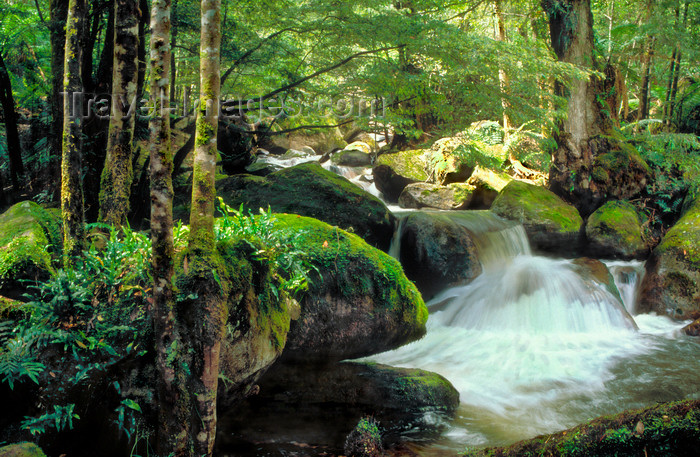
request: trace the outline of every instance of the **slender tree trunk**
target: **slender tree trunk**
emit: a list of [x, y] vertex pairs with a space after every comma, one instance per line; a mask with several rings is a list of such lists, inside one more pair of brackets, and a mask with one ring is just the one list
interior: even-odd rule
[[132, 159], [132, 147], [136, 113], [131, 111], [132, 103], [136, 101], [137, 91], [138, 62], [137, 58], [138, 46], [138, 27], [141, 14], [137, 0], [114, 0], [115, 14], [114, 55], [112, 85], [112, 115], [110, 119], [108, 141], [104, 168], [102, 174], [100, 193], [100, 220], [115, 227], [120, 227], [126, 224], [129, 210], [129, 201], [131, 186], [133, 180]]
[[[507, 99], [510, 83], [508, 75], [502, 65], [499, 65], [499, 79], [501, 94], [501, 103], [503, 111], [503, 122], [504, 138], [506, 140], [512, 127], [512, 122], [510, 118], [510, 104]], [[502, 8], [502, 4], [501, 0], [494, 0], [494, 7], [497, 23], [497, 32], [496, 39], [501, 42], [505, 42], [507, 38], [506, 36], [505, 23]]]
[[[82, 93], [81, 63], [82, 51], [80, 37], [82, 33], [85, 14], [85, 0], [70, 0], [67, 19], [66, 32], [64, 78], [63, 144], [62, 163], [61, 203], [64, 238], [64, 264], [69, 265], [81, 254], [84, 244], [84, 207], [81, 174], [82, 163], [81, 150], [82, 120], [79, 115], [81, 110], [78, 106], [72, 106], [82, 102], [82, 97], [73, 95]], [[71, 118], [72, 108], [75, 108], [76, 118]]]
[[21, 147], [17, 123], [17, 118], [10, 76], [0, 50], [0, 103], [4, 114], [7, 146], [8, 150], [9, 164], [11, 181], [15, 192], [19, 192], [23, 186], [24, 174], [24, 167], [21, 155]]
[[173, 224], [172, 147], [169, 114], [168, 79], [170, 60], [170, 21], [171, 11], [170, 0], [153, 0], [151, 16], [151, 93], [156, 111], [151, 118], [149, 125], [151, 134], [150, 157], [151, 216], [150, 221], [152, 245], [153, 284], [153, 316], [156, 341], [157, 367], [159, 373], [158, 394], [158, 414], [159, 424], [156, 440], [157, 456], [188, 456], [189, 420], [189, 400], [183, 379], [174, 360], [174, 351], [182, 346], [175, 319], [172, 279], [174, 267]]
[[[115, 58], [115, 14], [117, 14], [115, 0], [110, 0], [107, 5], [108, 9], [107, 18], [107, 26], [105, 32], [105, 42], [101, 53], [96, 76], [97, 86], [97, 90], [101, 92], [105, 91], [112, 87], [114, 66], [116, 65]], [[117, 21], [117, 28], [119, 26]]]
[[[648, 36], [644, 52], [641, 57], [641, 73], [642, 77], [640, 85], [639, 96], [639, 106], [637, 116], [637, 121], [640, 121], [649, 117], [649, 104], [650, 74], [656, 38], [653, 36]], [[645, 15], [646, 18], [645, 23], [649, 21], [653, 12], [654, 4], [654, 0], [648, 0]]]
[[152, 21], [149, 12], [149, 7], [148, 0], [140, 0], [140, 9], [142, 13], [141, 19], [139, 23], [139, 35], [138, 58], [138, 70], [137, 89], [137, 93], [140, 97], [144, 92], [145, 78], [147, 65], [146, 58], [146, 31], [147, 25]]
[[50, 137], [49, 141], [50, 149], [50, 161], [47, 167], [47, 180], [55, 186], [51, 188], [53, 196], [58, 199], [58, 189], [60, 189], [60, 163], [62, 152], [63, 108], [62, 94], [63, 90], [63, 80], [65, 44], [65, 27], [68, 9], [68, 0], [51, 0], [50, 7], [50, 20], [49, 24], [51, 51], [51, 81], [52, 87], [50, 100], [51, 116]]
[[[682, 52], [679, 45], [677, 49], [676, 63], [673, 76], [673, 80], [671, 88], [671, 93], [669, 103], [668, 115], [669, 125], [674, 114], [676, 102], [676, 98], [682, 60]], [[686, 0], [684, 8], [682, 25], [684, 31], [687, 25], [688, 10], [690, 1]]]
[[[177, 96], [177, 71], [175, 49], [177, 42], [178, 28], [174, 27], [172, 31], [171, 42], [171, 53], [170, 72], [171, 76], [170, 81], [170, 100], [176, 100]], [[172, 7], [172, 14], [174, 18], [177, 14], [177, 0], [173, 0]]]
[[201, 0], [201, 27], [200, 60], [201, 91], [196, 131], [192, 200], [190, 219], [190, 238], [186, 260], [192, 270], [201, 271], [199, 290], [203, 292], [192, 304], [191, 315], [196, 317], [188, 330], [188, 336], [194, 348], [193, 379], [192, 392], [198, 415], [192, 424], [195, 454], [199, 456], [212, 454], [216, 431], [216, 405], [218, 382], [220, 346], [227, 316], [224, 299], [226, 295], [217, 277], [207, 270], [217, 263], [213, 225], [214, 221], [214, 204], [216, 196], [214, 184], [215, 176], [220, 85], [221, 0]]

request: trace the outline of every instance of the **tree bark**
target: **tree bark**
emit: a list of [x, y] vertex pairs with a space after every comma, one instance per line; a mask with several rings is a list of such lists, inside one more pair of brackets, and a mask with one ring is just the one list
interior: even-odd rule
[[51, 51], [51, 81], [52, 87], [50, 99], [51, 112], [52, 116], [51, 120], [49, 146], [50, 144], [50, 162], [47, 168], [48, 181], [53, 184], [52, 194], [58, 197], [55, 193], [60, 187], [60, 159], [62, 151], [63, 110], [62, 99], [65, 44], [65, 27], [68, 9], [68, 0], [51, 0], [50, 7], [50, 20], [49, 24]]
[[192, 317], [187, 333], [193, 349], [193, 376], [191, 390], [198, 416], [192, 423], [195, 455], [212, 455], [217, 425], [216, 406], [218, 382], [220, 343], [224, 332], [227, 315], [224, 298], [223, 287], [216, 274], [212, 274], [213, 266], [219, 262], [215, 249], [214, 228], [215, 177], [220, 86], [221, 0], [201, 0], [200, 80], [201, 89], [196, 130], [192, 200], [190, 218], [190, 235], [186, 260], [197, 279], [198, 299], [190, 303], [191, 309], [188, 313]]
[[[81, 64], [82, 52], [80, 36], [82, 35], [85, 12], [85, 0], [70, 0], [68, 10], [66, 29], [64, 79], [63, 122], [63, 135], [61, 199], [64, 239], [64, 264], [67, 266], [73, 263], [83, 250], [85, 237], [84, 228], [84, 207], [81, 174], [82, 163], [81, 150], [82, 121], [78, 105], [82, 103], [82, 91]], [[72, 111], [71, 107], [75, 109], [75, 118], [71, 117]]]
[[[499, 79], [501, 94], [501, 103], [503, 111], [503, 120], [504, 140], [508, 138], [509, 132], [513, 125], [510, 116], [510, 103], [508, 102], [507, 95], [509, 92], [510, 83], [509, 78], [502, 64], [499, 67]], [[496, 39], [500, 42], [505, 42], [507, 38], [506, 36], [505, 23], [502, 8], [502, 4], [501, 0], [494, 0], [494, 9], [497, 21], [497, 34]]]
[[21, 147], [17, 123], [17, 118], [10, 76], [0, 50], [0, 103], [4, 114], [6, 137], [9, 161], [10, 174], [11, 180], [15, 193], [19, 192], [23, 186], [24, 174], [24, 166], [21, 154]]
[[188, 455], [189, 424], [189, 400], [182, 375], [177, 368], [174, 355], [178, 348], [182, 349], [182, 342], [176, 325], [172, 282], [174, 267], [173, 224], [172, 148], [169, 116], [166, 110], [169, 106], [169, 82], [171, 14], [170, 0], [153, 0], [151, 16], [151, 93], [156, 109], [149, 121], [150, 133], [150, 179], [151, 211], [150, 223], [152, 248], [153, 283], [153, 295], [152, 312], [156, 344], [157, 368], [159, 374], [158, 393], [158, 428], [156, 436], [156, 451], [159, 456], [172, 455], [178, 457]]
[[120, 227], [126, 224], [129, 210], [129, 201], [131, 186], [133, 180], [132, 159], [132, 148], [136, 113], [131, 111], [132, 103], [136, 101], [137, 93], [138, 61], [137, 57], [138, 47], [138, 28], [141, 14], [137, 0], [114, 0], [115, 31], [113, 48], [114, 52], [112, 87], [112, 106], [105, 163], [102, 174], [99, 198], [100, 208], [99, 220], [115, 227]]
[[[647, 38], [644, 52], [641, 57], [641, 73], [642, 77], [639, 92], [639, 105], [637, 115], [637, 121], [640, 121], [649, 117], [649, 97], [650, 75], [651, 66], [654, 52], [655, 41], [655, 37], [650, 35]], [[648, 23], [652, 15], [654, 6], [654, 0], [648, 0], [647, 3], [645, 13], [645, 23]]]

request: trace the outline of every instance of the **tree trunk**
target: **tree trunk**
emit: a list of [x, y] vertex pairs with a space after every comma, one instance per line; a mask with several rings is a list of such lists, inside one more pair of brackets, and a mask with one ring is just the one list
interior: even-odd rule
[[50, 147], [50, 161], [47, 167], [47, 180], [55, 186], [51, 189], [54, 196], [58, 199], [56, 192], [60, 187], [60, 158], [62, 154], [63, 108], [62, 98], [65, 44], [65, 27], [68, 9], [68, 0], [51, 0], [50, 7], [50, 13], [51, 17], [49, 25], [51, 50], [51, 81], [52, 87], [50, 99], [51, 113], [51, 122], [49, 143]]
[[[639, 92], [639, 104], [637, 116], [637, 121], [640, 121], [649, 117], [649, 105], [650, 73], [654, 50], [655, 42], [655, 36], [648, 36], [646, 46], [644, 52], [641, 57], [641, 73], [642, 77]], [[653, 12], [654, 0], [648, 0], [645, 15], [646, 19], [644, 23], [648, 23]]]
[[[509, 132], [513, 125], [510, 119], [510, 104], [507, 99], [510, 83], [509, 78], [502, 64], [499, 64], [499, 79], [501, 94], [501, 103], [503, 111], [503, 119], [504, 141], [508, 138]], [[497, 21], [497, 41], [504, 42], [507, 40], [501, 0], [494, 0], [494, 9]]]
[[201, 0], [200, 77], [202, 81], [196, 132], [192, 198], [190, 220], [190, 236], [186, 261], [193, 275], [198, 276], [198, 299], [192, 301], [188, 313], [190, 320], [187, 337], [191, 343], [193, 351], [193, 380], [191, 390], [198, 416], [193, 420], [191, 433], [195, 438], [194, 445], [195, 455], [212, 455], [216, 431], [216, 405], [218, 382], [220, 343], [224, 332], [227, 315], [224, 299], [226, 295], [213, 267], [219, 262], [215, 249], [214, 228], [215, 177], [220, 86], [221, 0]]
[[129, 210], [129, 197], [133, 179], [132, 160], [132, 149], [136, 112], [130, 112], [132, 105], [136, 100], [137, 90], [138, 62], [137, 58], [138, 46], [138, 29], [140, 18], [139, 0], [114, 0], [115, 14], [114, 55], [112, 85], [112, 107], [105, 163], [102, 174], [100, 192], [100, 211], [99, 220], [116, 227], [120, 227], [126, 224]]
[[[71, 265], [81, 253], [84, 245], [84, 207], [81, 174], [81, 140], [83, 119], [79, 117], [80, 109], [77, 105], [82, 103], [82, 97], [77, 95], [82, 93], [81, 62], [82, 52], [80, 36], [82, 35], [85, 12], [85, 0], [70, 0], [68, 10], [66, 29], [64, 79], [63, 142], [62, 162], [61, 203], [64, 238], [64, 265]], [[76, 109], [76, 118], [71, 118], [72, 108]]]
[[[550, 170], [550, 189], [570, 201], [576, 201], [588, 193], [589, 179], [588, 172], [594, 159], [588, 143], [591, 137], [601, 133], [603, 121], [602, 114], [596, 100], [598, 82], [594, 78], [569, 80], [565, 91], [561, 83], [557, 83], [559, 95], [568, 95], [567, 117], [556, 136], [558, 147], [552, 158], [552, 166]], [[593, 54], [593, 19], [589, 0], [543, 0], [542, 5], [549, 17], [552, 46], [559, 60], [586, 70], [594, 70], [596, 65]]]
[[0, 104], [4, 113], [7, 147], [9, 160], [10, 176], [14, 191], [17, 193], [21, 190], [24, 178], [24, 167], [21, 154], [21, 147], [17, 123], [17, 118], [10, 76], [0, 51]]
[[171, 5], [169, 0], [153, 0], [151, 16], [151, 92], [154, 105], [159, 109], [151, 118], [149, 124], [151, 134], [150, 145], [151, 230], [153, 277], [154, 282], [152, 311], [156, 344], [157, 368], [159, 374], [158, 393], [158, 427], [156, 439], [156, 451], [159, 456], [172, 455], [178, 457], [188, 455], [189, 419], [189, 399], [182, 376], [173, 360], [173, 352], [182, 346], [175, 319], [172, 279], [174, 267], [173, 222], [172, 151], [170, 121], [166, 110], [169, 106], [168, 94], [170, 55]]

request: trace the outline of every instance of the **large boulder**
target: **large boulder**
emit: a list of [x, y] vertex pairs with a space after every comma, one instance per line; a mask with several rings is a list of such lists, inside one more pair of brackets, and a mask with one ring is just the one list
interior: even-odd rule
[[281, 355], [286, 344], [291, 321], [299, 317], [299, 304], [292, 298], [273, 289], [274, 280], [267, 262], [255, 259], [257, 250], [247, 241], [238, 240], [219, 243], [218, 249], [226, 269], [227, 276], [235, 293], [230, 294], [227, 305], [228, 309], [227, 331], [221, 346], [220, 371], [227, 381], [219, 384], [220, 402], [225, 405], [233, 404], [248, 394], [258, 380]]
[[452, 221], [448, 216], [436, 213], [416, 212], [408, 215], [401, 225], [399, 257], [407, 276], [414, 282], [427, 300], [446, 287], [465, 283], [478, 276], [482, 271], [475, 244], [468, 230], [463, 226]]
[[398, 200], [399, 204], [402, 208], [423, 208], [425, 207], [446, 210], [463, 210], [469, 208], [474, 195], [475, 187], [465, 183], [452, 183], [445, 186], [427, 183], [414, 183], [406, 186], [401, 193]]
[[[310, 131], [298, 130], [285, 135], [277, 135], [273, 134], [264, 138], [264, 140], [260, 146], [274, 153], [273, 149], [281, 149], [284, 151], [290, 149], [295, 149], [300, 150], [306, 146], [311, 148], [317, 153], [321, 155], [326, 154], [338, 149], [343, 149], [347, 144], [343, 137], [342, 132], [337, 128], [331, 128], [322, 130]], [[328, 124], [334, 124], [337, 123], [330, 118]]]
[[[311, 445], [342, 449], [346, 437], [362, 417], [369, 416], [376, 418], [390, 445], [399, 440], [402, 432], [410, 432], [413, 437], [433, 437], [447, 421], [435, 419], [441, 417], [447, 419], [454, 414], [459, 404], [459, 393], [442, 375], [417, 369], [398, 368], [372, 363], [343, 362], [321, 366], [312, 366], [301, 364], [276, 364], [260, 381], [260, 393], [238, 405], [221, 419], [241, 437], [240, 442], [221, 443], [225, 449], [240, 449], [245, 442], [272, 443], [279, 449], [280, 444], [295, 441]], [[309, 450], [300, 449], [300, 455], [305, 455]]]
[[283, 357], [287, 360], [312, 361], [324, 362], [365, 356], [392, 349], [424, 336], [428, 312], [421, 296], [414, 284], [407, 279], [399, 262], [386, 254], [370, 246], [357, 236], [314, 219], [293, 215], [277, 215], [280, 226], [293, 230], [297, 237], [296, 242], [303, 246], [307, 256], [307, 261], [317, 269], [318, 275], [312, 278], [309, 288], [301, 302], [301, 317], [292, 323]]
[[471, 175], [467, 181], [468, 184], [474, 187], [473, 199], [470, 205], [470, 209], [489, 209], [499, 194], [507, 184], [514, 180], [508, 174], [479, 166], [477, 165], [474, 169]]
[[52, 261], [52, 256], [61, 253], [61, 224], [59, 211], [45, 209], [32, 201], [24, 201], [14, 205], [0, 216], [0, 294], [12, 298], [21, 298], [33, 282], [47, 279], [53, 270]]
[[405, 177], [398, 174], [388, 165], [381, 164], [373, 167], [372, 172], [374, 182], [377, 188], [382, 194], [386, 201], [394, 203], [398, 202], [399, 197], [406, 186], [407, 186], [418, 181]]
[[376, 165], [388, 165], [397, 174], [417, 182], [426, 181], [428, 176], [425, 170], [425, 163], [423, 158], [425, 151], [421, 149], [415, 150], [408, 150], [383, 154], [379, 155], [376, 161]]
[[646, 264], [646, 274], [643, 279], [638, 311], [643, 312], [653, 311], [680, 319], [697, 318], [700, 311], [700, 199], [697, 199], [686, 211], [682, 218], [668, 231], [660, 243], [653, 251]]
[[352, 231], [374, 246], [384, 250], [388, 249], [394, 230], [395, 218], [380, 200], [356, 186], [344, 178], [324, 169], [317, 163], [306, 163], [272, 173], [266, 177], [243, 175], [226, 178], [217, 182], [217, 192], [229, 206], [237, 208], [242, 204], [254, 210], [270, 207], [274, 212], [286, 212], [316, 218], [346, 230]]
[[372, 159], [370, 153], [355, 149], [345, 149], [336, 153], [331, 156], [331, 161], [334, 165], [350, 167], [367, 167], [371, 165]]
[[583, 221], [577, 210], [546, 188], [515, 180], [507, 185], [498, 196], [491, 207], [492, 211], [502, 217], [522, 223], [528, 235], [529, 240], [535, 249], [562, 254], [570, 254], [577, 251], [580, 243], [580, 237]]
[[641, 218], [632, 204], [624, 201], [610, 201], [595, 211], [588, 219], [586, 226], [586, 236], [588, 240], [587, 250], [590, 256], [626, 259], [643, 258], [648, 254], [648, 247], [644, 237], [644, 231]]

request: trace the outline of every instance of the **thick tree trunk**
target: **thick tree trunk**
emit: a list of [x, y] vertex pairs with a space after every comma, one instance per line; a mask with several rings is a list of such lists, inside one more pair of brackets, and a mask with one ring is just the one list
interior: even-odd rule
[[9, 161], [10, 175], [14, 191], [19, 192], [23, 185], [24, 175], [24, 167], [21, 155], [21, 147], [17, 123], [17, 118], [10, 76], [0, 51], [0, 104], [2, 108], [4, 116], [6, 137]]
[[168, 90], [168, 79], [170, 59], [170, 0], [154, 0], [152, 4], [151, 43], [151, 89], [152, 99], [157, 110], [151, 118], [149, 125], [151, 134], [150, 155], [150, 173], [152, 261], [154, 282], [152, 311], [156, 344], [157, 366], [159, 375], [158, 392], [158, 427], [156, 439], [156, 449], [158, 457], [172, 455], [178, 457], [188, 455], [188, 446], [190, 419], [189, 408], [190, 401], [186, 389], [185, 381], [174, 362], [174, 352], [183, 349], [175, 318], [172, 280], [174, 268], [173, 223], [172, 151], [170, 122], [168, 112], [164, 110], [169, 107]]
[[198, 414], [192, 425], [195, 454], [199, 456], [212, 454], [216, 431], [216, 403], [218, 383], [220, 343], [223, 334], [227, 317], [222, 286], [214, 275], [205, 271], [207, 265], [215, 265], [217, 261], [215, 249], [214, 228], [215, 177], [220, 86], [221, 0], [201, 0], [201, 27], [200, 60], [201, 93], [196, 132], [189, 247], [186, 261], [204, 274], [201, 280], [209, 284], [197, 287], [204, 292], [190, 305], [194, 308], [189, 314], [194, 317], [189, 329], [187, 338], [191, 341], [194, 351], [192, 392]]
[[81, 253], [84, 245], [84, 209], [81, 170], [82, 160], [81, 151], [82, 119], [78, 116], [71, 119], [72, 108], [76, 108], [75, 114], [79, 114], [80, 109], [74, 105], [74, 100], [80, 105], [82, 97], [73, 95], [82, 93], [81, 62], [82, 52], [80, 36], [82, 35], [85, 4], [85, 0], [70, 0], [66, 27], [64, 83], [63, 137], [61, 199], [64, 239], [64, 264], [71, 265]]
[[141, 14], [137, 0], [114, 0], [115, 11], [114, 58], [112, 84], [112, 110], [109, 127], [109, 132], [105, 162], [102, 174], [100, 193], [100, 220], [115, 227], [123, 226], [127, 221], [131, 185], [133, 180], [132, 159], [132, 149], [136, 112], [130, 112], [132, 103], [136, 101], [137, 91], [138, 62], [137, 58], [138, 46], [138, 28]]
[[[588, 143], [591, 137], [601, 133], [601, 127], [604, 122], [599, 106], [596, 101], [598, 81], [590, 78], [568, 81], [566, 89], [557, 83], [559, 95], [568, 95], [568, 105], [567, 116], [556, 138], [559, 147], [553, 156], [550, 172], [550, 188], [556, 193], [571, 201], [577, 200], [588, 194], [589, 182], [589, 171], [594, 157]], [[584, 70], [594, 70], [596, 65], [593, 55], [593, 19], [589, 0], [543, 0], [542, 5], [549, 17], [552, 46], [559, 60], [572, 64]]]

